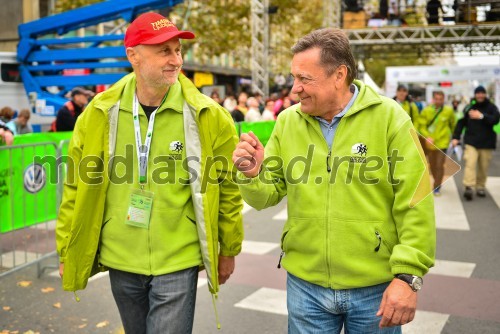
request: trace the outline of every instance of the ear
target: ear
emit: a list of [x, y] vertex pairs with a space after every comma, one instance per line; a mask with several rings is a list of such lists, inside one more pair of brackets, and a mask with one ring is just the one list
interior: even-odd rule
[[126, 50], [127, 59], [128, 59], [132, 66], [136, 66], [138, 63], [138, 51], [133, 47], [127, 47]]
[[342, 87], [346, 85], [346, 82], [348, 71], [347, 67], [344, 65], [340, 65], [335, 71], [333, 75], [335, 80], [336, 87], [338, 88]]

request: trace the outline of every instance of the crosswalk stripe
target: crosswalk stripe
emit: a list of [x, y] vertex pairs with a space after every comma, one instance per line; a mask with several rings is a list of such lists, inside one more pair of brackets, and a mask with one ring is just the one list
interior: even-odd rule
[[[287, 315], [286, 297], [287, 299], [286, 291], [277, 289], [261, 288], [234, 305], [235, 307], [240, 308], [257, 311], [282, 315]], [[441, 332], [450, 315], [438, 313], [418, 310], [412, 323], [409, 324], [402, 327], [403, 334], [418, 334], [422, 333], [437, 334]]]
[[288, 217], [287, 213], [287, 209], [286, 207], [278, 213], [272, 217], [272, 220], [284, 220], [286, 221]]
[[414, 320], [410, 323], [406, 325], [402, 326], [402, 334], [419, 334], [423, 333], [432, 334], [439, 334], [443, 329], [449, 317], [449, 314], [444, 314], [432, 312], [424, 311], [417, 311]]
[[258, 255], [263, 255], [281, 246], [277, 243], [263, 242], [244, 240], [242, 246], [242, 253]]
[[450, 178], [443, 186], [441, 190], [441, 197], [435, 197], [435, 204], [436, 226], [439, 229], [468, 231], [470, 228], [460, 196], [458, 189], [453, 178]]
[[283, 315], [287, 315], [286, 298], [286, 291], [277, 289], [265, 288], [261, 288], [256, 291], [239, 302], [234, 305], [235, 307], [270, 313], [278, 314]]
[[476, 265], [475, 263], [441, 260], [435, 259], [435, 266], [429, 270], [430, 274], [451, 276], [467, 278], [471, 277]]
[[488, 191], [497, 205], [497, 206], [500, 210], [500, 177], [488, 177], [487, 182], [487, 186], [486, 186]]
[[244, 215], [252, 210], [253, 210], [253, 208], [245, 202], [243, 202], [242, 216], [243, 215]]

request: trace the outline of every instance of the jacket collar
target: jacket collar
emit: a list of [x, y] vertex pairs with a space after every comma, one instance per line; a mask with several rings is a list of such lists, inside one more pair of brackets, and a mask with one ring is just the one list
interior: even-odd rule
[[[348, 111], [343, 117], [348, 117], [353, 115], [373, 105], [380, 104], [382, 103], [382, 99], [380, 98], [379, 94], [359, 80], [354, 80], [353, 83], [358, 87], [359, 91], [358, 96], [354, 102], [352, 106]], [[313, 116], [303, 113], [300, 109], [300, 103], [293, 106], [298, 114], [307, 119], [314, 120]]]

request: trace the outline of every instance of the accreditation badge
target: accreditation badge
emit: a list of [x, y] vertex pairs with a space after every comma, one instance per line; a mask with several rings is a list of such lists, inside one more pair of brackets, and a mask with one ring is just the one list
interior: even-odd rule
[[133, 189], [130, 198], [130, 202], [125, 224], [129, 225], [147, 229], [149, 228], [149, 223], [151, 214], [153, 199], [153, 194], [152, 192], [140, 189]]

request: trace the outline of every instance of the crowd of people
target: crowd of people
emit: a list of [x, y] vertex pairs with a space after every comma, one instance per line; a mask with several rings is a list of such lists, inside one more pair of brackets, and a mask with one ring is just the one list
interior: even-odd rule
[[461, 113], [458, 100], [453, 100], [449, 106], [445, 102], [445, 95], [443, 91], [433, 91], [432, 100], [426, 107], [420, 107], [410, 98], [407, 86], [399, 85], [394, 99], [398, 102], [411, 118], [415, 128], [419, 134], [422, 147], [428, 159], [434, 182], [433, 193], [437, 196], [441, 195], [441, 188], [445, 171], [446, 153], [451, 151], [449, 149], [461, 145], [464, 151], [465, 170], [463, 183], [465, 188], [464, 197], [468, 200], [473, 200], [474, 188], [478, 197], [485, 197], [486, 178], [493, 150], [496, 148], [496, 134], [493, 127], [499, 123], [500, 117], [498, 109], [487, 97], [487, 91], [482, 85], [475, 88], [473, 97]]

